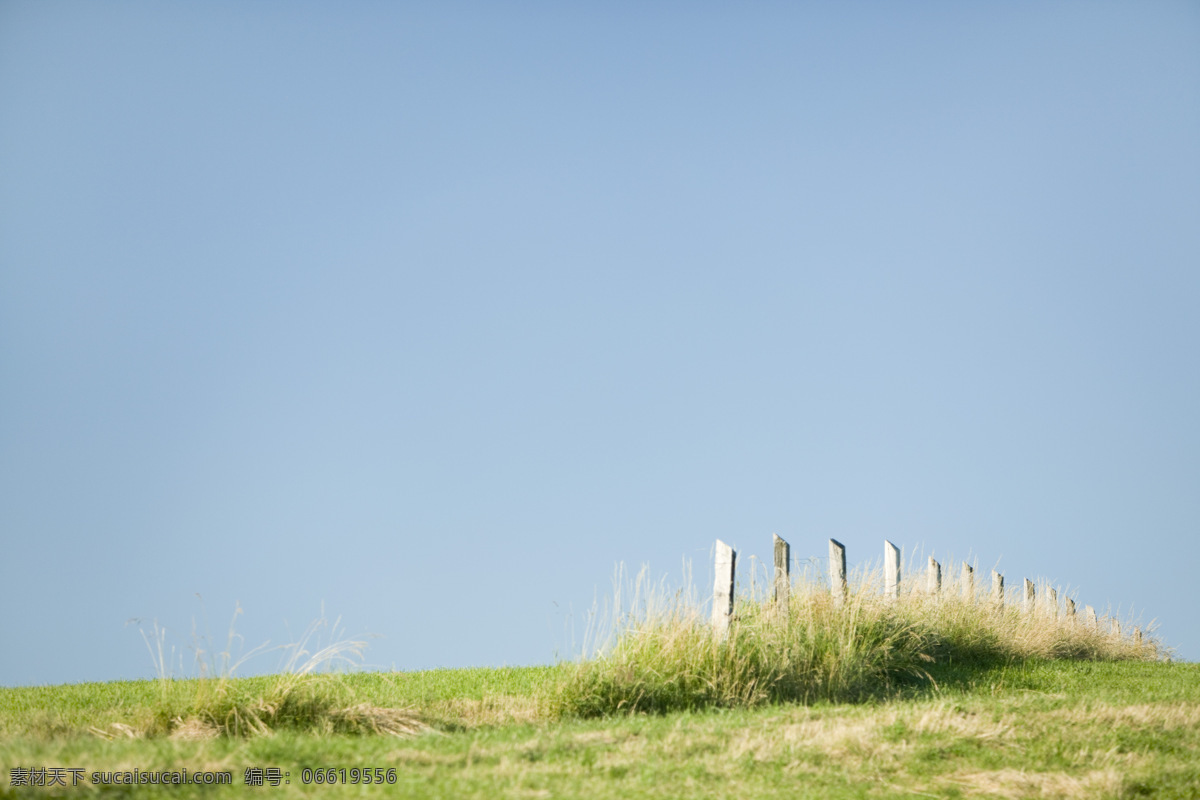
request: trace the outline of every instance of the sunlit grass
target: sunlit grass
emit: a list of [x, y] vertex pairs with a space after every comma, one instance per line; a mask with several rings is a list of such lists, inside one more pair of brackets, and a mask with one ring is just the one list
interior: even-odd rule
[[[852, 577], [844, 599], [836, 598], [827, 585], [803, 575], [791, 583], [787, 608], [765, 595], [769, 580], [756, 581], [738, 598], [727, 637], [714, 634], [707, 608], [688, 589], [670, 592], [663, 582], [651, 583], [645, 570], [631, 582], [618, 575], [608, 629], [587, 659], [582, 659], [547, 699], [550, 715], [587, 717], [623, 713], [750, 707], [779, 702], [852, 701], [884, 696], [907, 684], [936, 681], [935, 675], [951, 665], [984, 666], [1026, 659], [1154, 660], [1160, 650], [1153, 638], [1116, 635], [1107, 619], [1096, 625], [1043, 602], [1027, 610], [1017, 604], [947, 581], [937, 593], [926, 590], [922, 579], [907, 581], [898, 599], [884, 598], [877, 570]], [[627, 607], [621, 597], [633, 598]]]
[[263, 644], [235, 658], [236, 624], [241, 608], [234, 611], [224, 649], [214, 654], [206, 641], [195, 637], [192, 646], [199, 677], [183, 679], [173, 674], [174, 653], [168, 658], [164, 630], [155, 622], [150, 633], [140, 630], [157, 672], [158, 701], [132, 722], [112, 722], [106, 727], [90, 726], [91, 733], [110, 739], [167, 736], [173, 738], [205, 739], [220, 736], [240, 737], [270, 735], [280, 728], [321, 733], [408, 735], [426, 729], [426, 725], [407, 709], [379, 706], [363, 700], [346, 680], [346, 669], [358, 666], [368, 642], [346, 637], [338, 619], [331, 624], [323, 614], [308, 626], [298, 641], [276, 648], [286, 654], [281, 672], [260, 678], [238, 679], [236, 671], [251, 658], [267, 650]]

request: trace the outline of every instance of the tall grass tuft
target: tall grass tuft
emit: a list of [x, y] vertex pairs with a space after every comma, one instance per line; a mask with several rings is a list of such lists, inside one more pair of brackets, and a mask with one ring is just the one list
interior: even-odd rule
[[[981, 594], [963, 598], [960, 587], [949, 583], [936, 596], [922, 591], [917, 580], [905, 583], [898, 601], [882, 597], [878, 570], [852, 575], [845, 602], [836, 602], [825, 583], [802, 576], [793, 581], [786, 610], [765, 595], [770, 580], [751, 580], [751, 590], [738, 596], [729, 633], [723, 638], [714, 633], [707, 610], [690, 589], [669, 593], [663, 582], [651, 584], [645, 568], [631, 584], [618, 572], [612, 612], [600, 625], [608, 635], [591, 638], [591, 650], [547, 696], [549, 714], [589, 717], [628, 713], [747, 707], [777, 702], [854, 701], [887, 694], [901, 684], [932, 679], [930, 672], [947, 663], [981, 666], [1028, 658], [1111, 659], [1154, 659], [1156, 642], [1115, 636], [1042, 606], [1030, 613]], [[631, 591], [633, 600], [627, 609], [621, 597]], [[685, 585], [692, 585], [685, 566]]]
[[[234, 613], [226, 648], [215, 656], [198, 640], [193, 644], [200, 675], [195, 678], [177, 678], [168, 666], [164, 648], [165, 632], [155, 623], [152, 637], [141, 631], [156, 665], [160, 698], [152, 718], [139, 726], [121, 726], [122, 733], [154, 736], [165, 735], [180, 738], [237, 737], [271, 735], [278, 728], [320, 733], [405, 735], [424, 730], [426, 726], [407, 710], [383, 708], [359, 701], [345, 679], [343, 668], [356, 666], [363, 655], [367, 642], [343, 637], [339, 619], [330, 624], [323, 614], [309, 625], [297, 642], [277, 648], [287, 654], [280, 673], [260, 677], [238, 678], [235, 671], [251, 657], [267, 650], [265, 644], [236, 659], [232, 655], [236, 621], [241, 612], [240, 606]], [[321, 644], [320, 633], [327, 630], [329, 641]]]

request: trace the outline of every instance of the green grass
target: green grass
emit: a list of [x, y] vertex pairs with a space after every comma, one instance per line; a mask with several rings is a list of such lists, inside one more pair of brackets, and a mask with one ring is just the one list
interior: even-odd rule
[[1021, 659], [1154, 660], [1160, 646], [1150, 638], [1116, 635], [1107, 619], [1095, 626], [1043, 604], [1031, 610], [948, 586], [935, 597], [910, 584], [896, 601], [879, 594], [875, 574], [859, 578], [840, 603], [820, 584], [802, 581], [791, 584], [789, 602], [777, 604], [753, 588], [739, 600], [727, 636], [718, 636], [703, 608], [684, 592], [672, 594], [646, 581], [644, 572], [626, 591], [634, 595], [630, 608], [621, 608], [619, 590], [612, 629], [594, 657], [579, 664], [557, 688], [550, 702], [550, 713], [566, 716], [603, 716], [621, 712], [665, 712], [711, 708], [746, 708], [783, 702], [853, 702], [891, 694], [906, 685], [932, 682], [934, 667], [976, 669]]
[[[952, 590], [935, 599], [910, 587], [897, 602], [883, 601], [868, 575], [837, 605], [819, 584], [796, 581], [786, 613], [753, 589], [741, 597], [727, 637], [714, 636], [701, 608], [690, 597], [637, 582], [628, 608], [616, 599], [612, 627], [588, 659], [555, 666], [389, 673], [322, 672], [319, 666], [360, 643], [333, 644], [310, 658], [276, 675], [239, 679], [217, 669], [200, 678], [0, 689], [0, 797], [94, 794], [186, 797], [261, 792], [272, 796], [533, 797], [932, 797], [1200, 798], [1200, 666], [1161, 661], [1162, 648], [1148, 636], [1140, 642], [1042, 608], [1033, 613]], [[91, 772], [181, 770], [229, 771], [234, 786], [101, 786], [91, 783]], [[41, 767], [82, 769], [83, 785], [53, 789], [12, 786], [11, 769]], [[367, 786], [306, 783], [306, 769], [370, 770], [395, 782]], [[246, 769], [278, 769], [290, 783], [264, 789], [245, 786]]]
[[[155, 708], [156, 681], [0, 690], [1, 796], [48, 796], [48, 791], [8, 787], [8, 771], [15, 766], [71, 766], [86, 770], [219, 769], [232, 771], [235, 787], [180, 786], [139, 788], [138, 794], [188, 797], [259, 791], [275, 797], [318, 796], [318, 786], [301, 784], [303, 768], [395, 768], [395, 785], [320, 787], [321, 796], [504, 797], [953, 797], [1200, 797], [1200, 666], [1192, 664], [1030, 660], [969, 670], [934, 669], [939, 688], [928, 683], [857, 703], [769, 704], [751, 708], [580, 718], [511, 720], [473, 710], [450, 724], [434, 723], [430, 731], [409, 737], [304, 731], [285, 727], [269, 735], [184, 739], [161, 736], [100, 738], [86, 728], [122, 715], [131, 720]], [[464, 699], [494, 709], [530, 707], [544, 681], [561, 676], [561, 667], [344, 675], [345, 688], [372, 702], [438, 716], [448, 714], [447, 703]], [[241, 786], [246, 767], [277, 767], [291, 775], [287, 787], [255, 789]], [[76, 796], [95, 787], [77, 787], [58, 794]]]

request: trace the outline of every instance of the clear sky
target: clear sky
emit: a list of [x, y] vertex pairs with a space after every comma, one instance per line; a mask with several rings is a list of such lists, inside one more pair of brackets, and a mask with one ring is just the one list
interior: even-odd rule
[[[829, 536], [845, 542], [852, 565], [879, 561], [886, 537], [910, 553], [977, 558], [981, 567], [1068, 584], [1082, 603], [1135, 611], [1187, 660], [1200, 658], [1196, 581], [1200, 550], [1200, 5], [1181, 3], [46, 3], [0, 2], [0, 686], [153, 677], [154, 667], [131, 617], [167, 627], [166, 644], [186, 653], [193, 621], [221, 644], [236, 604], [245, 647], [291, 642], [321, 612], [372, 638], [366, 663], [388, 669], [545, 663], [572, 655], [571, 625], [609, 589], [616, 562], [676, 577], [686, 557], [704, 585], [715, 538], [767, 559], [773, 531], [790, 540], [795, 556], [823, 558]], [[279, 655], [265, 655], [242, 672], [275, 670]]]

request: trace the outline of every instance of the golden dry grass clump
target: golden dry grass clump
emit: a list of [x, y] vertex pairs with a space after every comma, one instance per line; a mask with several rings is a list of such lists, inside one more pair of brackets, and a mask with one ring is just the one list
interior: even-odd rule
[[883, 597], [877, 571], [852, 578], [843, 600], [821, 582], [802, 579], [791, 582], [789, 603], [777, 605], [753, 584], [735, 603], [733, 620], [726, 637], [715, 634], [706, 611], [689, 592], [666, 593], [664, 584], [650, 585], [644, 569], [632, 585], [633, 601], [629, 608], [622, 607], [620, 577], [607, 637], [590, 658], [581, 661], [548, 701], [551, 714], [593, 716], [630, 712], [660, 712], [711, 707], [748, 707], [770, 702], [853, 701], [890, 692], [901, 685], [933, 679], [931, 674], [950, 665], [983, 666], [1019, 659], [1156, 659], [1158, 645], [1148, 637], [1120, 636], [1107, 618], [1094, 624], [1043, 603], [1026, 609], [1009, 601], [947, 584], [937, 594], [922, 590], [923, 581], [908, 581], [897, 600]]
[[[91, 728], [92, 733], [104, 738], [158, 736], [187, 740], [221, 737], [270, 736], [279, 728], [323, 734], [382, 734], [405, 737], [430, 729], [412, 710], [381, 707], [359, 699], [339, 667], [355, 666], [361, 659], [367, 643], [363, 640], [340, 637], [340, 618], [330, 625], [323, 614], [311, 623], [297, 642], [278, 648], [289, 653], [282, 673], [256, 678], [234, 678], [234, 673], [248, 658], [265, 650], [265, 644], [236, 660], [231, 656], [236, 618], [242, 613], [240, 606], [234, 612], [225, 649], [211, 664], [202, 660], [208, 648], [195, 647], [202, 675], [191, 679], [175, 679], [170, 675], [164, 650], [165, 631], [155, 623], [152, 635], [141, 630], [159, 675], [159, 700], [151, 716], [135, 726], [117, 722], [108, 729]], [[331, 641], [320, 645], [317, 641], [319, 631], [329, 629]]]

